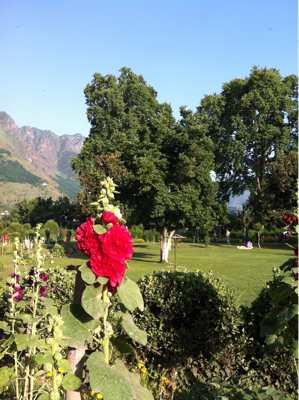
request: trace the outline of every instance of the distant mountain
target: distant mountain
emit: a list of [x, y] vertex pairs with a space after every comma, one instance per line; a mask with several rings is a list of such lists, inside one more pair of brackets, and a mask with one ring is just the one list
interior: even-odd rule
[[34, 198], [38, 196], [45, 197], [51, 197], [55, 199], [62, 195], [65, 195], [75, 200], [78, 192], [80, 188], [75, 175], [70, 166], [70, 160], [80, 152], [85, 138], [80, 134], [58, 136], [53, 132], [46, 130], [44, 131], [39, 129], [26, 126], [19, 128], [11, 117], [6, 112], [0, 112], [0, 190], [1, 194], [0, 201], [0, 208], [9, 208], [19, 200]]

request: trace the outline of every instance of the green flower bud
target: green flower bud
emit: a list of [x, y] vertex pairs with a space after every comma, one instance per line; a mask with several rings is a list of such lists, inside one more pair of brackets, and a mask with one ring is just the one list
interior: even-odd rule
[[53, 368], [52, 364], [50, 363], [45, 363], [44, 366], [44, 371], [47, 372], [52, 372]]

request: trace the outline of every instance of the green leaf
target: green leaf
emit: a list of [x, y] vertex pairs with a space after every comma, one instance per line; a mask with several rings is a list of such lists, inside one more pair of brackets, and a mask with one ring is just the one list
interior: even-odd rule
[[111, 336], [110, 341], [115, 348], [120, 352], [125, 354], [134, 353], [134, 349], [127, 343], [123, 340], [123, 336], [119, 336], [115, 338], [112, 338]]
[[101, 225], [95, 225], [94, 224], [93, 229], [96, 233], [100, 235], [101, 234], [105, 233], [108, 231]]
[[98, 277], [97, 279], [97, 283], [98, 281], [101, 285], [105, 285], [109, 280], [109, 278], [103, 277]]
[[87, 286], [84, 291], [82, 297], [82, 305], [87, 313], [91, 315], [93, 318], [98, 319], [102, 317], [105, 315], [108, 304], [106, 303], [101, 299], [103, 287], [102, 286], [96, 287], [92, 285], [91, 286]]
[[19, 316], [20, 320], [21, 318], [24, 324], [30, 323], [28, 322], [32, 319], [32, 315], [30, 314], [20, 314]]
[[61, 368], [64, 372], [71, 373], [73, 372], [71, 366], [69, 364], [68, 360], [64, 359], [62, 359], [58, 361], [58, 365], [60, 369]]
[[65, 390], [69, 391], [73, 391], [79, 389], [82, 383], [80, 379], [73, 374], [68, 374], [64, 376], [62, 380], [62, 385]]
[[44, 370], [41, 370], [37, 371], [34, 375], [34, 377], [37, 377], [42, 375], [46, 373]]
[[51, 363], [52, 361], [52, 356], [50, 352], [48, 351], [47, 350], [44, 354], [42, 353], [38, 353], [35, 358], [36, 362], [40, 365], [42, 365], [46, 363]]
[[115, 365], [111, 367], [105, 363], [105, 357], [103, 353], [96, 351], [90, 355], [86, 363], [89, 369], [90, 381], [90, 386], [93, 391], [100, 392], [105, 400], [133, 400], [134, 398], [133, 388], [128, 375], [129, 373], [120, 360], [116, 360]]
[[[92, 341], [92, 336], [88, 328], [81, 322], [77, 319], [71, 311], [71, 305], [64, 305], [61, 310], [61, 314], [64, 324], [62, 328], [65, 339], [66, 345], [77, 348], [83, 348], [87, 342]], [[82, 309], [84, 312], [83, 308]]]
[[134, 395], [135, 396], [134, 399], [137, 400], [154, 400], [153, 396], [148, 389], [147, 389], [140, 384], [140, 375], [136, 373], [131, 373], [129, 374], [131, 382], [131, 383], [133, 387]]
[[141, 330], [134, 324], [132, 316], [128, 313], [127, 312], [125, 313], [121, 311], [118, 311], [116, 316], [122, 318], [121, 324], [124, 329], [129, 336], [131, 338], [139, 343], [143, 345], [147, 345], [147, 334], [146, 332]]
[[277, 315], [278, 323], [281, 324], [282, 324], [289, 320], [298, 313], [298, 305], [296, 304], [291, 305], [293, 306], [288, 307], [284, 307]]
[[49, 394], [45, 393], [41, 394], [38, 398], [38, 400], [50, 400]]
[[23, 334], [19, 334], [16, 338], [15, 341], [18, 350], [21, 351], [26, 349], [35, 347], [35, 344], [39, 337], [38, 335]]
[[49, 346], [46, 342], [45, 339], [40, 339], [35, 342], [35, 347], [36, 347], [41, 350], [44, 350], [49, 348]]
[[6, 333], [10, 333], [10, 328], [7, 323], [8, 322], [3, 321], [0, 321], [0, 329], [4, 331]]
[[79, 271], [81, 272], [82, 280], [88, 284], [93, 284], [96, 280], [96, 276], [92, 271], [90, 268], [90, 265], [88, 261], [87, 263], [83, 264], [79, 269]]
[[142, 311], [144, 310], [144, 306], [143, 299], [138, 286], [135, 282], [131, 281], [129, 278], [125, 277], [122, 283], [118, 288], [118, 293], [122, 302], [125, 306], [128, 309], [132, 311], [136, 309], [137, 307]]
[[297, 360], [299, 358], [298, 355], [298, 340], [296, 341], [294, 341], [293, 346], [294, 350], [293, 355]]

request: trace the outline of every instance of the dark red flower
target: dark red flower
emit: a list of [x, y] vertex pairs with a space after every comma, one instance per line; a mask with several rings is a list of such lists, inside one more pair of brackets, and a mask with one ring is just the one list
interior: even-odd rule
[[102, 251], [110, 257], [114, 259], [119, 262], [123, 262], [124, 261], [132, 258], [133, 250], [133, 242], [130, 234], [124, 226], [117, 224], [112, 227], [104, 234], [100, 235], [100, 239], [102, 244]]
[[298, 257], [298, 248], [294, 250], [294, 254], [297, 258]]
[[100, 242], [99, 241], [99, 235], [94, 232], [93, 228], [94, 222], [92, 217], [88, 217], [85, 223], [84, 223], [78, 228], [76, 232], [77, 248], [89, 257], [97, 251], [99, 247]]
[[21, 287], [17, 286], [15, 286], [13, 290], [13, 294], [17, 294], [13, 298], [14, 301], [18, 301], [22, 299], [24, 295]]
[[[16, 278], [16, 283], [18, 284], [20, 280], [20, 276], [17, 275]], [[8, 276], [11, 277], [13, 279], [15, 277], [15, 273], [12, 273]], [[11, 287], [15, 285], [6, 283], [6, 287], [7, 286]]]
[[38, 293], [40, 297], [47, 297], [47, 295], [45, 293], [48, 288], [47, 284], [46, 286], [44, 286], [40, 288]]
[[125, 273], [126, 268], [126, 264], [123, 262], [119, 262], [112, 258], [107, 255], [100, 250], [99, 250], [91, 257], [90, 261], [91, 269], [97, 276], [101, 276], [109, 278], [109, 282], [112, 287], [116, 287], [121, 284]]
[[110, 212], [103, 212], [102, 217], [103, 223], [106, 225], [110, 223], [112, 223], [114, 225], [118, 223], [119, 221], [119, 220], [115, 215], [114, 213]]

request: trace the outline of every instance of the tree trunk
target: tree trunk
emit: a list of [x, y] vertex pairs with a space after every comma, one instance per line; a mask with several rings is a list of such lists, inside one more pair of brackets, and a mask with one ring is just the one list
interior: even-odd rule
[[[68, 350], [67, 359], [73, 371], [74, 375], [82, 379], [82, 374], [84, 362], [85, 354], [85, 348], [76, 349], [69, 347]], [[74, 303], [82, 304], [81, 303], [82, 294], [85, 288], [85, 284], [81, 276], [81, 274], [78, 270], [76, 278], [74, 296]], [[66, 391], [65, 400], [81, 400], [80, 389], [74, 391]]]
[[165, 226], [163, 229], [163, 233], [161, 235], [161, 248], [160, 259], [160, 263], [165, 262], [167, 262], [166, 255], [167, 237], [167, 229]]

